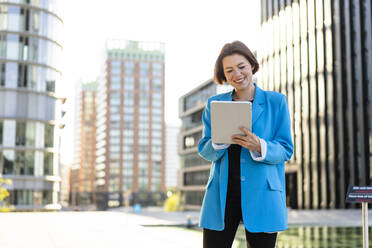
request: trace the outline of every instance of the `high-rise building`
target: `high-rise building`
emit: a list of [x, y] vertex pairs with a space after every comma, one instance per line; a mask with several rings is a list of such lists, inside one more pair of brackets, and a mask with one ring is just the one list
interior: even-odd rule
[[104, 73], [98, 87], [97, 127], [96, 174], [97, 206], [101, 208], [120, 206], [126, 203], [155, 204], [160, 198], [164, 197], [165, 185], [165, 133], [164, 110], [164, 43], [115, 40], [108, 40], [107, 47]]
[[10, 193], [9, 204], [14, 206], [16, 210], [54, 210], [60, 208], [59, 199], [60, 172], [59, 159], [60, 127], [62, 115], [62, 104], [64, 100], [57, 97], [55, 93], [56, 82], [60, 76], [57, 63], [62, 48], [59, 42], [58, 33], [63, 20], [56, 14], [56, 0], [35, 1], [8, 1], [0, 0], [0, 177], [9, 178], [13, 182], [8, 188]]
[[177, 147], [178, 147], [178, 135], [180, 127], [168, 125], [166, 127], [166, 183], [166, 188], [175, 187], [177, 186], [178, 180], [178, 171], [180, 168], [180, 164]]
[[284, 93], [287, 97], [291, 117], [294, 143], [294, 154], [287, 166], [286, 182], [288, 205], [294, 208], [314, 209], [323, 208], [348, 208], [356, 205], [344, 204], [348, 185], [370, 185], [372, 177], [371, 167], [372, 163], [372, 55], [372, 17], [371, 0], [280, 0], [261, 0], [262, 47], [258, 50], [261, 76], [259, 83], [263, 88]]
[[70, 195], [70, 199], [69, 201], [71, 205], [91, 205], [95, 204], [95, 165], [96, 143], [96, 106], [97, 82], [91, 82], [82, 84], [76, 95], [75, 110], [76, 110], [74, 131], [75, 129], [75, 146], [74, 163], [71, 169]]
[[190, 91], [179, 99], [179, 117], [182, 121], [182, 125], [179, 137], [179, 144], [178, 149], [181, 160], [179, 188], [181, 192], [181, 203], [185, 209], [200, 209], [205, 191], [205, 186], [208, 180], [209, 175], [210, 163], [199, 156], [197, 148], [199, 140], [201, 139], [203, 127], [202, 120], [202, 115], [208, 98], [214, 95], [228, 91], [233, 89], [228, 85], [218, 85], [211, 79]]

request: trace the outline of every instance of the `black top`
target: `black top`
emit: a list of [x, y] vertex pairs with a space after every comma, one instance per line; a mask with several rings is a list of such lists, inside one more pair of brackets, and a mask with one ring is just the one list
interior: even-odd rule
[[236, 144], [231, 144], [228, 149], [228, 157], [229, 161], [228, 170], [228, 187], [227, 198], [228, 198], [235, 201], [240, 201], [241, 197], [240, 173], [240, 160], [241, 146]]

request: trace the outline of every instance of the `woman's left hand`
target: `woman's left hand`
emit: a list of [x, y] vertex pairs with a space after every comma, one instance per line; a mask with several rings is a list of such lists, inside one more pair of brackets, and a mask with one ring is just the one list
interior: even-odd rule
[[232, 141], [252, 151], [257, 151], [255, 152], [261, 153], [261, 146], [260, 139], [253, 133], [249, 131], [245, 128], [243, 127], [239, 127], [239, 128], [245, 135], [246, 136], [240, 135], [233, 135], [232, 137]]

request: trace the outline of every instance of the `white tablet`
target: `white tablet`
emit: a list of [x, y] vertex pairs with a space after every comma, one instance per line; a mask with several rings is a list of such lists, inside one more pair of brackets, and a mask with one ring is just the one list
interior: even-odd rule
[[252, 103], [247, 101], [212, 101], [210, 106], [211, 110], [211, 130], [212, 142], [218, 144], [234, 144], [231, 139], [231, 136], [235, 134], [244, 134], [239, 128], [240, 125], [251, 131], [252, 109]]

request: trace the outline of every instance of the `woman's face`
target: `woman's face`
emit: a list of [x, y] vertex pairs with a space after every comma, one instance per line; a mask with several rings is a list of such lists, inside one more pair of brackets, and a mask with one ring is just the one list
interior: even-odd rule
[[223, 58], [222, 63], [223, 68], [225, 77], [228, 83], [232, 86], [237, 90], [243, 90], [247, 88], [251, 82], [252, 80], [252, 67], [248, 60], [243, 56], [239, 54], [232, 54], [234, 55], [230, 55]]

